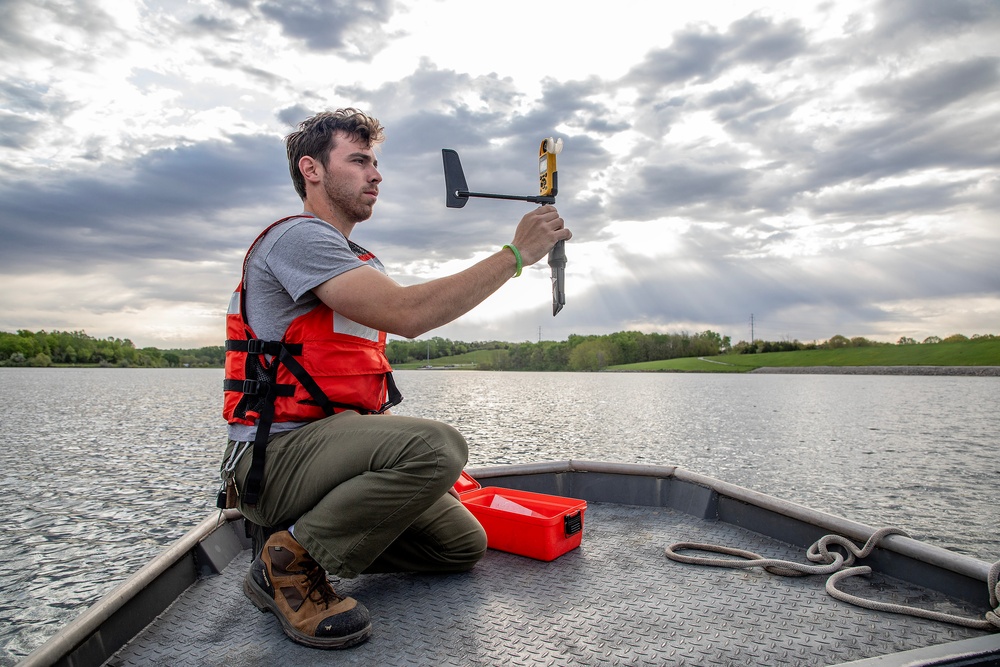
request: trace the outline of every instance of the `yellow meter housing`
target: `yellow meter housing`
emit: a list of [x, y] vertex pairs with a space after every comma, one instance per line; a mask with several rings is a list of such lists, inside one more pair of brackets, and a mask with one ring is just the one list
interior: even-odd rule
[[558, 177], [556, 163], [556, 155], [561, 145], [557, 149], [557, 144], [555, 140], [551, 138], [541, 140], [539, 151], [539, 194], [542, 196], [556, 196], [558, 192]]

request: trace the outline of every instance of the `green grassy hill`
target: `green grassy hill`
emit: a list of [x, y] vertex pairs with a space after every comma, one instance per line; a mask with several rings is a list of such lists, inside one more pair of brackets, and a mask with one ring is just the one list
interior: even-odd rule
[[910, 345], [897, 345], [826, 350], [810, 350], [741, 355], [735, 354], [709, 357], [676, 359], [608, 367], [614, 371], [744, 372], [763, 367], [863, 366], [1000, 366], [1000, 340], [988, 339], [945, 343]]

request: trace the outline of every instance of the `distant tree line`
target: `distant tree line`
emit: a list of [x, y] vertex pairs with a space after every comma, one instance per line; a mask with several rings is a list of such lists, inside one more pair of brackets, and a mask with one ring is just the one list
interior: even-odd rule
[[715, 332], [664, 334], [627, 331], [604, 335], [583, 336], [571, 334], [566, 341], [547, 341], [515, 343], [494, 341], [466, 343], [437, 337], [428, 340], [390, 341], [387, 346], [387, 355], [391, 364], [410, 363], [483, 351], [495, 351], [490, 355], [477, 355], [478, 368], [487, 370], [558, 371], [582, 371], [599, 370], [614, 365], [695, 356], [713, 356], [730, 351], [730, 339]]
[[66, 332], [60, 331], [34, 331], [20, 330], [15, 333], [0, 332], [0, 366], [29, 366], [44, 367], [56, 364], [91, 365], [106, 367], [202, 367], [221, 366], [224, 362], [224, 348], [220, 346], [162, 351], [154, 347], [136, 348], [130, 339], [111, 338], [94, 338], [81, 331]]
[[[894, 343], [874, 341], [861, 337], [848, 338], [838, 334], [824, 342], [802, 343], [796, 340], [788, 341], [772, 341], [756, 340], [751, 343], [742, 340], [732, 347], [733, 353], [748, 354], [823, 349], [833, 349], [890, 346]], [[999, 337], [992, 334], [976, 334], [970, 337], [960, 334], [955, 334], [942, 339], [937, 336], [929, 336], [922, 341], [923, 344], [951, 343], [972, 340], [991, 340]], [[921, 343], [910, 337], [900, 337], [895, 345], [915, 345]]]
[[[594, 371], [617, 365], [689, 357], [712, 356], [729, 353], [752, 354], [771, 352], [894, 345], [860, 337], [848, 338], [839, 334], [822, 343], [802, 343], [798, 341], [740, 341], [733, 346], [729, 337], [708, 330], [699, 333], [649, 334], [627, 331], [604, 335], [570, 335], [566, 341], [547, 341], [515, 343], [499, 341], [463, 342], [437, 337], [426, 340], [391, 340], [386, 351], [390, 363], [397, 365], [485, 351], [493, 353], [477, 355], [478, 368], [487, 370], [560, 371]], [[95, 365], [105, 367], [220, 367], [224, 365], [224, 346], [212, 346], [193, 349], [160, 350], [154, 347], [137, 348], [129, 339], [92, 337], [81, 331], [37, 331], [20, 330], [15, 333], [0, 332], [0, 366]], [[956, 334], [943, 339], [936, 336], [926, 337], [921, 344], [950, 343], [971, 340], [1000, 338], [991, 334], [967, 336]], [[912, 338], [902, 336], [895, 345], [920, 345]]]

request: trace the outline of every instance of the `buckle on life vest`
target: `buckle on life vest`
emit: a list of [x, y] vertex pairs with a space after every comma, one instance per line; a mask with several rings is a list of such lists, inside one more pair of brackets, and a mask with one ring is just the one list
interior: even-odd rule
[[247, 395], [258, 395], [260, 387], [260, 382], [250, 379], [245, 379], [243, 382], [242, 394]]
[[247, 354], [258, 355], [264, 353], [266, 341], [259, 339], [249, 339], [246, 341], [247, 345]]

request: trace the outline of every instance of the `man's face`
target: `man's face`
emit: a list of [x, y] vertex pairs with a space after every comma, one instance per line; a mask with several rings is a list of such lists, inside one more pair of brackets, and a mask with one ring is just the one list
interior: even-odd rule
[[378, 184], [383, 180], [377, 169], [377, 160], [372, 149], [363, 142], [355, 140], [345, 134], [338, 132], [335, 136], [335, 147], [329, 152], [323, 180], [325, 193], [331, 208], [347, 222], [352, 223], [360, 222], [371, 217], [378, 194]]

